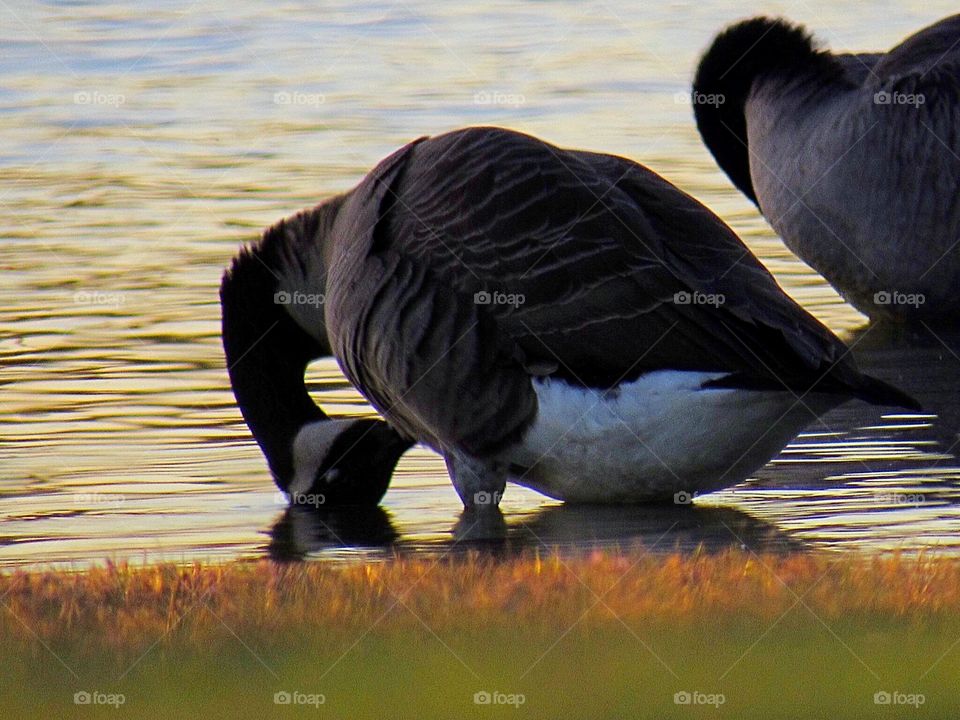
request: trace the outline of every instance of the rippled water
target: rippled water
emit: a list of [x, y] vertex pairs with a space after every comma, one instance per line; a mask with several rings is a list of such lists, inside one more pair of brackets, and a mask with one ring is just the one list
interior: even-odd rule
[[[863, 327], [863, 319], [787, 252], [746, 200], [735, 192], [699, 143], [684, 97], [698, 53], [722, 24], [759, 11], [753, 3], [639, 3], [619, 2], [348, 2], [332, 3], [172, 2], [147, 10], [126, 3], [0, 3], [0, 313], [0, 565], [83, 564], [108, 558], [146, 561], [298, 556], [325, 557], [444, 551], [458, 538], [458, 547], [588, 546], [639, 542], [660, 549], [728, 546], [960, 552], [960, 468], [954, 455], [960, 418], [960, 338], [932, 327], [925, 337], [894, 337]], [[557, 143], [619, 153], [645, 163], [710, 205], [738, 231], [792, 295], [836, 331], [847, 334], [863, 367], [908, 389], [927, 404], [930, 415], [882, 416], [878, 409], [851, 402], [812, 427], [753, 480], [680, 509], [567, 508], [517, 486], [508, 488], [501, 544], [464, 538], [459, 502], [437, 457], [417, 448], [404, 458], [381, 511], [322, 517], [285, 512], [230, 394], [219, 342], [218, 276], [239, 245], [276, 219], [355, 183], [381, 156], [414, 137], [470, 124], [502, 124], [539, 135]], [[761, 10], [809, 22], [834, 49], [883, 48], [955, 8], [946, 3], [889, 3], [867, 15], [859, 6], [816, 1], [766, 4]], [[311, 390], [333, 414], [370, 412], [329, 360], [310, 369]]]

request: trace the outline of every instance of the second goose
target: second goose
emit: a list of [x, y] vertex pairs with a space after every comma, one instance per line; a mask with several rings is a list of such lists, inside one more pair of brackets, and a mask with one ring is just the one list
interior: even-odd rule
[[694, 83], [695, 115], [703, 140], [727, 175], [759, 208], [790, 249], [825, 277], [854, 307], [870, 317], [917, 323], [933, 320], [960, 320], [960, 103], [960, 18], [957, 14], [917, 32], [886, 53], [836, 54], [818, 49], [805, 29], [782, 20], [757, 18], [738, 23], [719, 34], [701, 60]]

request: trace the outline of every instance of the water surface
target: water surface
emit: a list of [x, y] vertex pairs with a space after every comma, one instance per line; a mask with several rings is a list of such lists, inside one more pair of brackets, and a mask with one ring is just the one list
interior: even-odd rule
[[[508, 2], [481, 3], [399, 2], [256, 3], [170, 2], [150, 9], [124, 3], [8, 3], [0, 5], [0, 363], [0, 566], [83, 565], [109, 558], [137, 562], [300, 556], [341, 559], [479, 547], [508, 552], [529, 546], [580, 548], [641, 543], [656, 550], [730, 547], [958, 553], [960, 469], [954, 455], [960, 411], [960, 339], [939, 328], [903, 338], [864, 327], [864, 319], [786, 250], [750, 204], [731, 187], [699, 142], [685, 97], [697, 55], [722, 24], [759, 11], [752, 3]], [[218, 277], [238, 246], [273, 221], [353, 185], [380, 158], [412, 138], [471, 124], [501, 124], [562, 144], [618, 153], [647, 164], [703, 201], [730, 223], [800, 303], [849, 340], [865, 368], [908, 389], [928, 405], [926, 415], [884, 415], [876, 408], [853, 402], [825, 417], [750, 481], [682, 508], [569, 508], [517, 486], [507, 490], [500, 544], [473, 539], [439, 458], [419, 447], [404, 457], [381, 511], [320, 517], [285, 512], [230, 394], [219, 341]], [[815, 1], [766, 3], [760, 10], [808, 22], [834, 49], [881, 49], [955, 8], [946, 3], [891, 3], [867, 14], [859, 6]], [[310, 368], [310, 390], [331, 414], [371, 412], [330, 360]]]

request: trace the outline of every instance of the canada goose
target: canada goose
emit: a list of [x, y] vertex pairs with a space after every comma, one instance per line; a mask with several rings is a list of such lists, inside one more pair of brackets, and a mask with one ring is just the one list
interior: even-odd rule
[[[353, 189], [275, 225], [235, 259], [222, 282], [223, 338], [232, 386], [244, 417], [265, 454], [278, 484], [294, 499], [321, 495], [325, 503], [377, 502], [401, 453], [417, 440], [443, 454], [455, 487], [466, 507], [497, 506], [507, 478], [556, 498], [585, 502], [633, 502], [665, 499], [736, 483], [776, 454], [816, 414], [853, 397], [879, 404], [916, 405], [901, 391], [858, 372], [842, 342], [791, 300], [726, 225], [703, 206], [651, 171], [622, 157], [558, 148], [529, 136], [498, 128], [470, 128], [412, 142], [385, 159]], [[329, 355], [386, 420], [327, 420], [305, 392], [303, 372], [310, 359]]]
[[755, 203], [789, 248], [826, 278], [852, 305], [873, 319], [886, 317], [907, 323], [960, 316], [960, 202], [960, 36], [960, 14], [945, 19], [909, 37], [887, 53], [835, 54], [818, 49], [804, 28], [779, 19], [755, 18], [733, 25], [718, 35], [701, 59], [693, 85], [695, 116], [703, 141], [734, 184]]

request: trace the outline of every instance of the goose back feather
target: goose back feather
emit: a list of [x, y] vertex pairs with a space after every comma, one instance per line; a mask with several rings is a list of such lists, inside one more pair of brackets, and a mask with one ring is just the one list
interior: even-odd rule
[[[835, 392], [872, 398], [878, 389], [860, 375], [838, 339], [788, 298], [765, 269], [722, 222], [700, 204], [649, 170], [620, 157], [561, 149], [523, 134], [495, 128], [472, 128], [413, 142], [380, 164], [344, 201], [327, 247], [328, 289], [325, 319], [331, 346], [346, 375], [394, 426], [441, 449], [453, 445], [473, 454], [486, 454], [519, 438], [537, 412], [530, 367], [555, 367], [554, 375], [576, 384], [604, 389], [662, 368], [724, 372], [730, 383], [781, 390]], [[715, 305], [676, 301], [695, 293], [723, 299]], [[500, 304], [477, 299], [496, 295], [524, 301]]]

